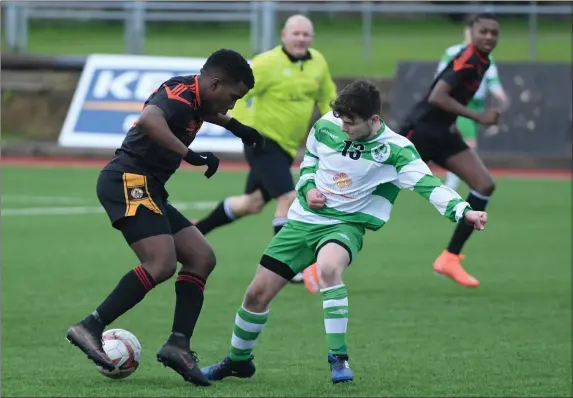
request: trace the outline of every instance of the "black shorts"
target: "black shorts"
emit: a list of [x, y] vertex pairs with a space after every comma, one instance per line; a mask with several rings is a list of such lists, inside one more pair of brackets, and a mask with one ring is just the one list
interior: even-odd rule
[[423, 161], [427, 163], [432, 162], [440, 166], [444, 167], [445, 161], [452, 156], [469, 148], [465, 141], [459, 133], [450, 132], [450, 126], [428, 125], [419, 124], [413, 127], [403, 128], [400, 133], [412, 142], [420, 154]]
[[144, 175], [105, 170], [100, 172], [97, 184], [97, 197], [104, 208], [114, 228], [120, 229], [129, 245], [147, 237], [165, 234], [174, 234], [182, 229], [194, 225], [166, 200], [168, 196], [162, 184]]
[[246, 159], [250, 167], [250, 171], [246, 183], [245, 193], [249, 194], [259, 189], [261, 190], [265, 203], [294, 190], [295, 188], [291, 172], [291, 167], [293, 163], [293, 158], [281, 147], [274, 140], [266, 139], [265, 146], [261, 149], [254, 149], [253, 147], [245, 146], [244, 151]]

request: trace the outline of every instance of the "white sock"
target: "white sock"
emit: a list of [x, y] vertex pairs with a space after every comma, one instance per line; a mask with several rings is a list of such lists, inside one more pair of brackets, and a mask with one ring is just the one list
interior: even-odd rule
[[223, 203], [223, 205], [225, 213], [230, 220], [234, 220], [238, 217], [235, 216], [231, 207], [231, 198], [226, 198]]
[[458, 176], [451, 172], [447, 172], [446, 180], [445, 185], [450, 188], [456, 191], [458, 187], [460, 182], [460, 178]]

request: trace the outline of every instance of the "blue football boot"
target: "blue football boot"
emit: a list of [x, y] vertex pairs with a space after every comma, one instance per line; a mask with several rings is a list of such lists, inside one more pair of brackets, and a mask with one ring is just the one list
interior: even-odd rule
[[334, 384], [353, 381], [353, 375], [352, 371], [349, 366], [347, 356], [337, 356], [329, 352], [328, 357], [328, 361], [330, 365], [331, 371], [331, 375], [332, 383]]
[[201, 370], [208, 380], [213, 381], [219, 381], [227, 377], [248, 378], [252, 377], [254, 374], [256, 369], [253, 362], [254, 356], [252, 356], [246, 361], [232, 361], [228, 355], [221, 362], [202, 368]]

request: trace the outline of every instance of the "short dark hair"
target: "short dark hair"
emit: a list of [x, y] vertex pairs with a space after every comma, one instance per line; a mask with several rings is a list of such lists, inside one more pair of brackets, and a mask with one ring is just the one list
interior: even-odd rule
[[498, 20], [495, 14], [491, 13], [480, 13], [475, 15], [468, 19], [468, 21], [467, 26], [471, 27], [477, 22], [484, 19], [493, 20], [497, 22], [498, 22]]
[[381, 101], [380, 92], [374, 84], [366, 80], [356, 80], [345, 87], [331, 105], [335, 117], [338, 118], [344, 116], [352, 119], [357, 116], [365, 120], [381, 112]]
[[202, 72], [211, 73], [220, 73], [224, 75], [223, 78], [235, 83], [244, 83], [250, 91], [254, 86], [255, 81], [252, 69], [246, 59], [239, 53], [233, 50], [227, 49], [220, 49], [211, 54], [206, 61], [202, 69]]

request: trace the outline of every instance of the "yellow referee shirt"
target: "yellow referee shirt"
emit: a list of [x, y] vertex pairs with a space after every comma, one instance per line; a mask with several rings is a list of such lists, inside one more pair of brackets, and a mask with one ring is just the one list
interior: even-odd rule
[[276, 142], [294, 158], [307, 133], [310, 121], [315, 105], [319, 107], [322, 115], [330, 110], [329, 103], [336, 98], [336, 87], [331, 77], [327, 63], [322, 54], [311, 48], [308, 55], [300, 60], [295, 60], [286, 53], [280, 45], [273, 49], [255, 56], [251, 63], [255, 79], [255, 86], [247, 95], [237, 102], [235, 108], [229, 113], [241, 122], [257, 129], [260, 133]]

